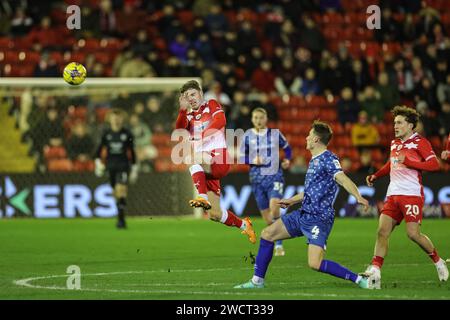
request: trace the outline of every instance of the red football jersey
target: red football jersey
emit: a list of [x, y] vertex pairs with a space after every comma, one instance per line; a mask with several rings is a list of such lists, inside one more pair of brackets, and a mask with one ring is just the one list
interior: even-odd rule
[[224, 112], [220, 104], [215, 100], [212, 99], [204, 102], [196, 111], [187, 112], [188, 128], [191, 135], [195, 138], [201, 140], [193, 142], [195, 151], [211, 151], [215, 149], [222, 149], [227, 147], [225, 137], [225, 126], [214, 132], [214, 133], [202, 138], [202, 134], [207, 130], [214, 116], [218, 113], [222, 113]]
[[400, 195], [423, 196], [422, 175], [420, 170], [418, 170], [406, 167], [403, 163], [399, 163], [397, 158], [399, 155], [403, 155], [414, 161], [426, 161], [436, 156], [429, 141], [417, 133], [415, 133], [403, 142], [401, 139], [395, 139], [391, 141], [390, 164], [390, 182], [387, 193], [387, 196], [394, 195]]

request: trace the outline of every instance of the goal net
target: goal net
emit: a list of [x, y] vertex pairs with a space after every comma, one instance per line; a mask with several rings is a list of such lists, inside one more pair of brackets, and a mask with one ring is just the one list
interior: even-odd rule
[[139, 172], [137, 183], [129, 186], [128, 207], [127, 212], [131, 215], [173, 215], [192, 214], [193, 210], [186, 205], [194, 192], [190, 176], [184, 165], [174, 164], [171, 160], [172, 143], [171, 135], [178, 110], [178, 89], [191, 78], [89, 78], [80, 86], [70, 86], [60, 78], [1, 78], [0, 83], [2, 138], [0, 144], [0, 188], [1, 194], [0, 217], [25, 216], [45, 217], [112, 216], [116, 214], [112, 192], [107, 175], [100, 178], [94, 175], [94, 154], [99, 144], [103, 130], [108, 126], [106, 119], [108, 112], [113, 108], [122, 109], [127, 115], [126, 125], [134, 135]]

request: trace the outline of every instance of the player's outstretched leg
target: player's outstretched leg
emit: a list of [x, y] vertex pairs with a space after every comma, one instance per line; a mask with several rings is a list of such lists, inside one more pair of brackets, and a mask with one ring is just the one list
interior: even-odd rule
[[317, 245], [311, 244], [308, 247], [308, 263], [310, 267], [315, 270], [320, 272], [329, 274], [342, 279], [351, 281], [355, 283], [360, 287], [366, 289], [368, 288], [367, 278], [357, 274], [337, 263], [333, 261], [323, 259], [324, 252], [323, 248]]

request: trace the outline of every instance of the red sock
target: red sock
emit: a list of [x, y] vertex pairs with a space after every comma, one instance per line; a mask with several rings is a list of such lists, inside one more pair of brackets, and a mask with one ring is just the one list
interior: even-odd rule
[[440, 257], [437, 252], [435, 248], [432, 253], [428, 254], [428, 256], [432, 259], [434, 263], [437, 263], [440, 259]]
[[194, 184], [197, 189], [199, 195], [203, 195], [206, 196], [207, 194], [206, 177], [202, 167], [199, 165], [194, 165], [189, 168], [192, 178]]
[[229, 226], [235, 226], [239, 228], [242, 226], [243, 221], [239, 218], [232, 212], [229, 210], [225, 211], [222, 211], [222, 217], [221, 222], [226, 225]]
[[384, 258], [379, 256], [374, 256], [372, 260], [372, 265], [377, 266], [380, 270], [382, 266], [384, 261]]

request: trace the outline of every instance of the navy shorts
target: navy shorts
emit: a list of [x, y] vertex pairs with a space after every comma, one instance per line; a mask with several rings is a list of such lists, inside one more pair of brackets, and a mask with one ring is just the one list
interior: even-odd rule
[[318, 219], [316, 215], [309, 214], [300, 209], [292, 212], [293, 213], [286, 214], [281, 217], [282, 221], [291, 237], [298, 237], [305, 236], [307, 239], [307, 244], [311, 244], [319, 246], [326, 250], [327, 240], [333, 226], [333, 222], [325, 222]]
[[255, 197], [256, 202], [257, 206], [260, 211], [268, 209], [270, 206], [270, 199], [275, 198], [283, 199], [283, 180], [279, 181], [273, 181], [269, 183], [258, 183], [252, 184], [252, 191]]

